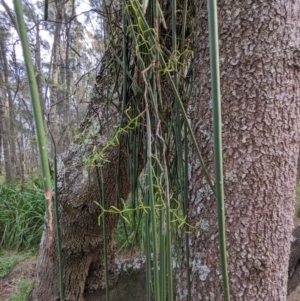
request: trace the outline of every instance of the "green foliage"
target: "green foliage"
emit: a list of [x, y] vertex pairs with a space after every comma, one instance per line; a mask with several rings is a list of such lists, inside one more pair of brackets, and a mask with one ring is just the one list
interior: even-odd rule
[[[123, 82], [121, 94], [117, 86], [113, 88], [114, 93], [109, 90], [110, 96], [103, 95], [103, 99], [113, 102], [113, 95], [120, 95], [121, 108], [118, 131], [134, 120], [134, 116], [138, 116], [137, 123], [127, 128], [121, 137], [126, 143], [126, 150], [120, 148], [120, 152], [127, 154], [128, 173], [131, 195], [125, 206], [119, 199], [117, 205], [106, 208], [100, 201], [101, 213], [100, 218], [106, 213], [118, 214], [120, 218], [116, 238], [118, 248], [133, 247], [137, 244], [144, 249], [148, 260], [146, 264], [147, 300], [151, 300], [151, 295], [154, 291], [154, 300], [173, 299], [172, 269], [173, 265], [172, 251], [171, 247], [175, 245], [178, 233], [184, 233], [187, 245], [189, 241], [188, 232], [191, 230], [187, 218], [187, 175], [188, 133], [196, 149], [201, 163], [203, 161], [186, 113], [186, 102], [191, 93], [192, 77], [185, 75], [192, 71], [193, 52], [191, 50], [190, 35], [193, 25], [175, 15], [181, 6], [176, 7], [172, 0], [172, 7], [157, 1], [149, 2], [149, 7], [145, 2], [142, 10], [140, 1], [130, 0], [123, 6], [122, 19], [123, 35], [121, 59], [118, 54], [117, 34], [118, 30], [108, 17], [108, 26], [111, 37], [111, 48], [115, 56], [110, 68], [116, 65], [116, 70], [109, 73], [120, 75], [119, 66], [123, 69]], [[143, 166], [143, 181], [139, 184], [140, 165]], [[92, 165], [104, 159], [100, 156], [91, 161]], [[118, 78], [114, 79], [115, 84], [122, 81]], [[188, 14], [185, 8], [185, 16], [194, 14]], [[126, 114], [130, 108], [130, 117]], [[159, 15], [160, 8], [164, 13]], [[121, 196], [120, 190], [116, 196]], [[162, 22], [163, 28], [158, 26]], [[161, 19], [158, 23], [157, 16]]]
[[40, 241], [43, 229], [43, 221], [45, 209], [44, 192], [38, 180], [34, 180], [25, 184], [21, 190], [21, 184], [7, 184], [0, 186], [0, 230], [1, 248], [6, 249], [20, 250], [24, 249], [37, 248]]
[[5, 176], [1, 174], [0, 175], [0, 185], [3, 185], [5, 181]]
[[19, 280], [17, 283], [17, 292], [13, 294], [6, 300], [4, 301], [26, 301], [28, 300], [28, 296], [33, 284], [31, 281], [25, 280]]
[[[143, 209], [138, 209], [140, 210], [123, 212], [122, 217], [118, 221], [118, 225], [117, 230], [115, 236], [115, 241], [118, 253], [124, 249], [139, 247], [142, 254], [144, 252], [144, 248], [143, 243], [145, 236], [145, 214], [143, 214]], [[138, 216], [136, 219], [134, 215]]]
[[0, 257], [0, 278], [2, 278], [9, 274], [12, 269], [17, 262], [19, 261], [19, 257], [18, 256], [14, 254], [10, 256], [7, 256], [7, 254], [1, 254]]

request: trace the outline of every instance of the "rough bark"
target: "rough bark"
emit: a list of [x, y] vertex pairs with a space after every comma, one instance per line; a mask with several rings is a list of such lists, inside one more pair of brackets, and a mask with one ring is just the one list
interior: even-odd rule
[[297, 170], [297, 180], [299, 183], [300, 179], [300, 151], [298, 155]]
[[[103, 249], [103, 244], [102, 229], [97, 222], [97, 218], [100, 214], [99, 208], [94, 202], [99, 200], [95, 173], [91, 171], [87, 177], [83, 168], [77, 166], [79, 162], [79, 150], [69, 152], [67, 156], [62, 159], [63, 169], [65, 169], [60, 176], [60, 187], [59, 191], [61, 234], [63, 242], [62, 246], [64, 267], [65, 300], [79, 301], [84, 300], [83, 296], [84, 292], [95, 290], [104, 286]], [[56, 243], [49, 247], [49, 232], [46, 228], [43, 239], [40, 252], [37, 263], [37, 271], [35, 288], [32, 294], [32, 300], [59, 300], [58, 271], [57, 266]], [[117, 149], [113, 149], [108, 157], [111, 163], [105, 164], [104, 173], [106, 188], [111, 183], [110, 189], [106, 190], [105, 197], [107, 206], [116, 205], [116, 188], [114, 182], [117, 158], [118, 154]], [[114, 281], [114, 251], [113, 236], [115, 231], [117, 219], [117, 215], [107, 215], [107, 223], [109, 228], [108, 241], [108, 258], [111, 281]], [[126, 170], [125, 175], [121, 173], [122, 178], [126, 178]]]
[[[97, 224], [97, 219], [101, 212], [95, 201], [99, 201], [98, 187], [95, 172], [95, 167], [85, 167], [84, 161], [91, 157], [96, 149], [101, 149], [113, 135], [115, 130], [114, 126], [118, 124], [120, 104], [118, 94], [111, 90], [110, 81], [114, 84], [117, 78], [108, 50], [108, 56], [104, 56], [101, 71], [97, 78], [95, 96], [88, 108], [87, 116], [81, 126], [81, 130], [76, 143], [71, 146], [69, 151], [61, 156], [59, 171], [59, 205], [64, 266], [65, 300], [79, 301], [84, 300], [84, 294], [104, 287], [103, 244], [102, 228]], [[103, 163], [103, 172], [106, 208], [117, 205], [117, 185], [119, 190], [119, 197], [125, 200], [128, 196], [130, 187], [127, 169], [126, 135], [119, 136], [120, 145], [109, 147], [105, 153], [107, 161]], [[34, 289], [31, 295], [31, 300], [59, 300], [58, 277], [58, 268], [56, 250], [56, 239], [53, 245], [49, 247], [49, 228], [45, 228], [37, 264], [37, 275]], [[111, 285], [118, 278], [115, 271], [113, 238], [117, 223], [117, 214], [107, 214], [108, 261]], [[108, 104], [107, 99], [110, 94], [114, 97]], [[118, 171], [118, 161], [123, 163]], [[115, 86], [120, 89], [121, 84]], [[115, 174], [118, 173], [118, 181]]]
[[[225, 199], [227, 244], [231, 297], [233, 301], [264, 300], [286, 300], [288, 260], [293, 222], [294, 200], [297, 160], [299, 149], [299, 122], [300, 118], [299, 103], [299, 16], [300, 5], [298, 1], [240, 1], [219, 1], [220, 66], [222, 102]], [[190, 236], [191, 266], [191, 300], [223, 300], [223, 293], [219, 257], [217, 226], [216, 203], [194, 153], [190, 162], [190, 222], [202, 232], [198, 239], [195, 233]], [[195, 89], [191, 109], [191, 122], [210, 174], [213, 179], [213, 148], [211, 116], [211, 97], [208, 35], [206, 7], [198, 0], [197, 11], [197, 32], [195, 38]], [[178, 300], [186, 300], [184, 289], [179, 287]]]
[[299, 285], [300, 281], [300, 225], [298, 225], [293, 231], [292, 235], [292, 239], [289, 263], [288, 282], [288, 286], [287, 291], [288, 295]]

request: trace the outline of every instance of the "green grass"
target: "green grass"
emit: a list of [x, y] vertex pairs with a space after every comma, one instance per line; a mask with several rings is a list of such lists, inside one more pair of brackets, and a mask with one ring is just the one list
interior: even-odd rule
[[12, 294], [9, 298], [4, 301], [26, 301], [28, 300], [28, 296], [32, 287], [33, 283], [32, 281], [24, 280], [19, 280], [16, 285], [17, 287], [17, 292]]
[[21, 262], [34, 255], [36, 254], [31, 251], [30, 249], [29, 251], [23, 252], [5, 251], [1, 251], [0, 254], [0, 279], [3, 278], [9, 274], [15, 265]]
[[[29, 293], [32, 287], [33, 283], [33, 279], [26, 279], [25, 276], [31, 264], [32, 259], [35, 254], [32, 250], [24, 252], [4, 251], [0, 251], [0, 279], [5, 277], [11, 273], [15, 276], [8, 276], [14, 278], [11, 278], [11, 288], [16, 291], [11, 294], [9, 298], [8, 298], [3, 301], [27, 301]], [[13, 268], [18, 265], [19, 265], [13, 273]], [[1, 287], [0, 290], [1, 293]]]
[[45, 211], [45, 205], [43, 189], [37, 180], [33, 181], [24, 184], [22, 191], [20, 184], [5, 184], [0, 186], [0, 248], [8, 250], [26, 250], [38, 247], [41, 237], [43, 229], [43, 222]]
[[14, 254], [10, 256], [4, 253], [1, 253], [0, 256], [0, 278], [2, 278], [9, 274], [12, 269], [19, 261], [19, 256], [15, 254]]

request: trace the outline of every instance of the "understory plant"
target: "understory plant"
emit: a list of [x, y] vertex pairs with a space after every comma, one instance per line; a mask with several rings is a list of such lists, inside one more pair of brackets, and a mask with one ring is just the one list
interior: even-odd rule
[[25, 183], [22, 189], [20, 184], [4, 184], [0, 186], [0, 245], [2, 249], [20, 250], [36, 248], [38, 247], [42, 234], [45, 212], [44, 192], [41, 183], [37, 180], [33, 180]]

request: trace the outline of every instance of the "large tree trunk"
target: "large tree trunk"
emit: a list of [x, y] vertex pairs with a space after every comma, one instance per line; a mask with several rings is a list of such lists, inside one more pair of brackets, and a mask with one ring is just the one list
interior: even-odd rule
[[[65, 300], [79, 301], [84, 300], [83, 297], [84, 292], [94, 290], [104, 286], [103, 242], [102, 229], [98, 224], [97, 218], [100, 214], [99, 208], [94, 202], [99, 200], [96, 176], [94, 171], [90, 170], [86, 176], [84, 169], [78, 166], [81, 155], [77, 149], [76, 151], [70, 151], [68, 155], [62, 159], [63, 168], [59, 183], [60, 187], [59, 191], [61, 235], [63, 243], [62, 247], [64, 268]], [[35, 288], [32, 294], [32, 300], [59, 300], [58, 271], [56, 242], [49, 246], [49, 229], [44, 230], [44, 236], [41, 244], [41, 248], [37, 263], [37, 274]], [[116, 205], [116, 188], [114, 184], [116, 165], [118, 159], [118, 149], [116, 148], [110, 151], [109, 160], [113, 163], [105, 164], [104, 171], [105, 183], [113, 183], [109, 190], [107, 189], [105, 194], [107, 206]], [[106, 220], [109, 228], [109, 232], [107, 237], [108, 243], [108, 259], [111, 281], [113, 281], [115, 276], [114, 271], [114, 252], [113, 237], [116, 227], [117, 215], [109, 215]], [[126, 178], [126, 172], [121, 177]]]
[[[286, 301], [287, 276], [294, 207], [294, 196], [299, 140], [300, 105], [299, 100], [299, 44], [300, 6], [299, 1], [230, 1], [219, 1], [220, 64], [223, 123], [223, 140], [226, 228], [231, 296], [233, 301], [262, 300]], [[191, 264], [191, 300], [223, 300], [222, 280], [219, 259], [216, 205], [212, 192], [205, 179], [199, 163], [194, 154], [190, 162], [190, 222], [201, 230], [199, 238], [193, 233], [190, 238]], [[211, 99], [209, 53], [206, 4], [202, 8], [198, 0], [197, 11], [197, 30], [195, 42], [195, 90], [191, 108], [192, 125], [209, 171], [213, 178], [213, 147], [211, 113]], [[180, 286], [178, 300], [186, 300], [186, 296], [182, 295], [183, 290]]]

